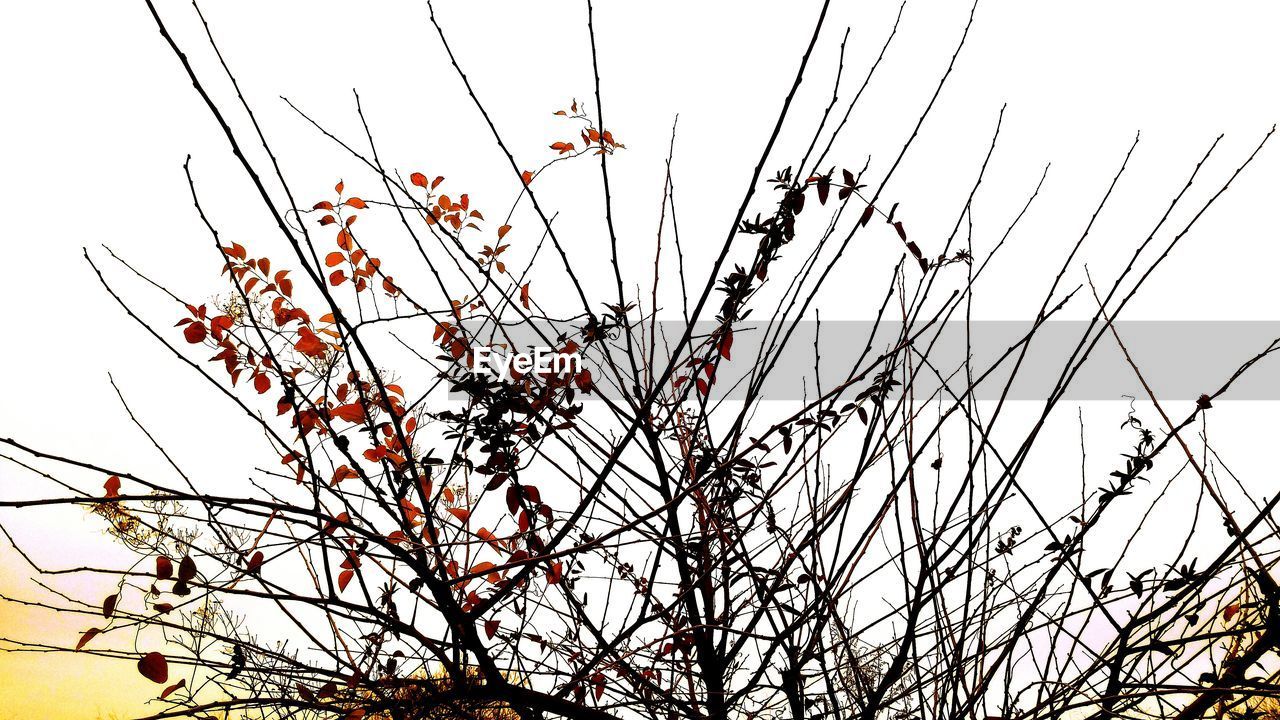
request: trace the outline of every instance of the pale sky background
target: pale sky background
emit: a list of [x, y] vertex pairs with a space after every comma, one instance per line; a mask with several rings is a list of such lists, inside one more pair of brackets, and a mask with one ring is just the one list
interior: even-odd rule
[[[105, 464], [158, 472], [163, 463], [132, 426], [106, 380], [110, 371], [140, 417], [159, 428], [170, 449], [204, 473], [243, 472], [264, 454], [226, 457], [209, 448], [245, 433], [225, 404], [203, 406], [210, 393], [111, 303], [81, 255], [84, 247], [101, 259], [103, 243], [180, 294], [199, 300], [222, 290], [215, 257], [191, 205], [180, 167], [188, 152], [206, 198], [227, 235], [276, 244], [259, 211], [237, 213], [251, 198], [227, 148], [140, 1], [10, 3], [0, 37], [7, 109], [0, 121], [0, 196], [7, 202], [0, 312], [8, 344], [0, 363], [8, 387], [0, 404], [0, 435]], [[1227, 133], [1206, 185], [1226, 176], [1280, 117], [1274, 74], [1280, 66], [1280, 6], [1267, 2], [1044, 1], [984, 0], [950, 86], [889, 190], [924, 250], [952, 224], [989, 142], [1001, 104], [1008, 103], [1003, 135], [973, 215], [989, 236], [1021, 205], [1046, 163], [1054, 163], [1039, 206], [1003, 259], [1006, 285], [980, 299], [974, 314], [985, 319], [1025, 319], [1138, 131], [1144, 134], [1117, 202], [1094, 233], [1087, 259], [1099, 276], [1115, 270], [1217, 134]], [[441, 50], [421, 2], [342, 3], [325, 0], [218, 0], [203, 7], [227, 60], [258, 112], [301, 201], [309, 206], [343, 176], [351, 190], [375, 194], [373, 182], [278, 100], [282, 94], [340, 135], [364, 146], [350, 91], [357, 88], [387, 164], [446, 176], [486, 207], [506, 207], [514, 184]], [[719, 245], [812, 29], [818, 3], [600, 2], [596, 18], [607, 125], [629, 148], [611, 161], [621, 243], [646, 258], [656, 222], [672, 117], [680, 115], [674, 170], [690, 263]], [[590, 61], [582, 2], [441, 2], [436, 10], [463, 65], [517, 157], [534, 167], [561, 130], [551, 111], [591, 95]], [[1280, 147], [1271, 147], [1205, 219], [1127, 311], [1129, 319], [1280, 319], [1276, 281]], [[926, 102], [964, 26], [967, 3], [915, 0], [906, 9], [899, 35], [832, 157], [855, 169], [872, 153], [872, 178], [882, 172]], [[81, 720], [112, 712], [138, 713], [156, 689], [130, 667], [79, 658], [0, 654], [0, 717]], [[793, 144], [804, 140], [829, 96], [841, 34], [851, 26], [845, 82], [858, 83], [891, 27], [897, 2], [835, 3], [789, 127]], [[0, 513], [0, 522], [51, 562], [106, 555], [106, 539], [81, 512], [26, 518]], [[1275, 488], [1276, 477], [1252, 443], [1274, 433], [1274, 405], [1232, 402], [1214, 421], [1257, 488]], [[569, 246], [589, 255], [603, 249], [594, 172], [563, 183], [545, 200], [561, 212]], [[0, 635], [71, 644], [91, 620], [50, 618], [0, 603]], [[158, 1], [199, 70], [218, 76], [188, 2]], [[842, 285], [848, 301], [824, 304], [824, 318], [866, 319], [878, 282], [863, 289], [855, 267]], [[126, 295], [163, 329], [179, 317], [161, 297], [111, 268]], [[29, 593], [25, 570], [6, 546], [0, 549], [0, 593]], [[29, 476], [1, 465], [0, 494], [9, 498], [35, 493]], [[87, 580], [74, 587], [93, 600], [106, 592]], [[1087, 411], [1114, 417], [1120, 405], [1098, 402]], [[227, 99], [225, 83], [214, 79], [210, 88]]]

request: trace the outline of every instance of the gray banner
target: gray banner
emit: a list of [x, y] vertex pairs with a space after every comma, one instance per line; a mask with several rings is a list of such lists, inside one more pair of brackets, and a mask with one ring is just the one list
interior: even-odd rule
[[[903, 333], [901, 322], [841, 321], [796, 323], [781, 352], [777, 350], [788, 327], [746, 321], [735, 330], [730, 359], [721, 361], [711, 398], [743, 399], [750, 382], [760, 382], [759, 398], [765, 400], [795, 400], [813, 397], [842, 383], [870, 343], [866, 362], [895, 345]], [[1280, 335], [1280, 321], [1118, 321], [1115, 327], [1149, 385], [1160, 399], [1192, 399], [1217, 390], [1242, 364], [1267, 349]], [[945, 381], [952, 392], [961, 393], [967, 384], [963, 367], [966, 354], [972, 359], [971, 372], [977, 379], [1028, 334], [1033, 324], [1023, 321], [948, 322], [928, 329], [917, 341], [918, 352], [909, 356], [916, 369], [915, 392], [918, 398], [934, 394]], [[1088, 327], [1088, 321], [1047, 321], [1036, 333], [1009, 390], [1010, 400], [1046, 400]], [[1118, 400], [1128, 396], [1146, 398], [1146, 394], [1111, 334], [1106, 331], [1064, 394], [1067, 400]], [[1280, 362], [1268, 355], [1236, 381], [1223, 400], [1280, 400]], [[559, 346], [553, 340], [570, 328], [538, 324], [505, 328], [509, 338], [483, 336], [492, 343], [508, 342], [522, 352]], [[598, 345], [581, 354], [582, 367], [589, 370], [601, 392], [617, 393], [617, 384]], [[979, 384], [976, 395], [979, 400], [998, 399], [1015, 368], [1016, 351]], [[681, 321], [659, 321], [656, 326], [656, 355], [662, 368], [685, 326]], [[629, 376], [631, 368], [622, 351], [626, 339], [615, 336], [610, 342], [617, 367]], [[632, 337], [637, 346], [649, 347], [649, 325], [645, 325], [643, 339], [637, 327]], [[711, 322], [697, 324], [695, 339], [704, 338], [717, 327]], [[866, 382], [851, 387], [854, 396]], [[928, 348], [928, 364], [919, 359]], [[1089, 338], [1104, 328], [1098, 325]]]

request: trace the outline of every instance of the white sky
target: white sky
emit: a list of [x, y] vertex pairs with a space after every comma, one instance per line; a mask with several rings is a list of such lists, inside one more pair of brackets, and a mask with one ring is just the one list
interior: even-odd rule
[[[180, 167], [187, 153], [213, 213], [227, 236], [283, 259], [284, 250], [262, 221], [227, 148], [139, 1], [11, 3], [0, 33], [7, 110], [0, 119], [0, 196], [7, 200], [0, 312], [9, 346], [0, 355], [0, 376], [9, 379], [0, 408], [0, 435], [107, 464], [157, 472], [162, 462], [133, 429], [106, 381], [108, 371], [180, 458], [208, 474], [243, 473], [266, 455], [222, 455], [224, 441], [246, 436], [226, 403], [205, 404], [211, 393], [126, 318], [102, 291], [80, 252], [104, 259], [103, 243], [180, 294], [199, 299], [222, 290], [215, 256], [192, 208]], [[1097, 276], [1113, 274], [1217, 134], [1227, 133], [1197, 198], [1232, 170], [1280, 116], [1280, 96], [1274, 90], [1280, 6], [1265, 2], [1073, 1], [983, 0], [970, 42], [919, 141], [886, 192], [927, 254], [944, 239], [980, 164], [1002, 103], [1008, 103], [1002, 140], [974, 209], [981, 251], [1021, 205], [1046, 163], [1053, 163], [1041, 200], [1002, 259], [1004, 285], [987, 288], [974, 313], [984, 319], [1024, 319], [1038, 306], [1039, 292], [1080, 230], [1136, 132], [1144, 134], [1127, 175], [1085, 251]], [[811, 29], [818, 3], [601, 2], [596, 18], [607, 125], [628, 148], [611, 161], [620, 239], [629, 267], [648, 268], [672, 119], [680, 114], [674, 169], [688, 262], [697, 263], [719, 246]], [[482, 207], [506, 208], [515, 185], [445, 59], [420, 2], [341, 3], [324, 0], [218, 0], [203, 8], [225, 55], [258, 112], [302, 203], [326, 197], [340, 176], [351, 191], [378, 195], [374, 182], [276, 98], [283, 94], [353, 144], [364, 145], [350, 90], [359, 90], [385, 162], [405, 170], [445, 175]], [[577, 2], [441, 2], [437, 10], [464, 67], [523, 167], [541, 164], [550, 141], [574, 135], [549, 113], [592, 94], [584, 5]], [[1280, 147], [1271, 147], [1203, 221], [1127, 311], [1130, 319], [1280, 319], [1274, 270], [1280, 262], [1275, 197], [1280, 175]], [[908, 6], [894, 45], [831, 157], [856, 170], [870, 152], [872, 178], [882, 173], [918, 115], [963, 28], [967, 3], [917, 0]], [[795, 156], [829, 94], [842, 29], [852, 26], [845, 82], [855, 87], [891, 27], [896, 2], [837, 3], [809, 70], [780, 158]], [[572, 251], [602, 259], [606, 250], [595, 175], [580, 167], [567, 173], [546, 195]], [[1275, 487], [1269, 459], [1251, 445], [1274, 431], [1273, 406], [1237, 402], [1213, 418], [1255, 488]], [[859, 260], [823, 306], [824, 319], [870, 318], [881, 281], [859, 275]], [[160, 7], [201, 71], [216, 75], [188, 3], [163, 0]], [[89, 552], [102, 541], [73, 513], [63, 515], [49, 557]], [[162, 330], [180, 317], [162, 298], [111, 268], [122, 289]], [[869, 265], [901, 252], [888, 231], [863, 247]], [[0, 466], [0, 493], [22, 495], [28, 479]], [[0, 514], [0, 521], [32, 539], [52, 531]], [[1106, 421], [1123, 417], [1121, 404], [1099, 403], [1086, 409]], [[1128, 437], [1106, 437], [1097, 453], [1113, 455]], [[1074, 409], [1062, 415], [1069, 448]], [[555, 299], [558, 289], [542, 282], [540, 299]], [[408, 255], [387, 249], [384, 261]]]

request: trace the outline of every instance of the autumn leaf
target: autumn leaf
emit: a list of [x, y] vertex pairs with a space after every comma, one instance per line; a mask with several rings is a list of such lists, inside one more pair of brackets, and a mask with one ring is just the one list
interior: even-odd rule
[[183, 332], [186, 340], [192, 344], [197, 344], [202, 342], [205, 338], [207, 334], [207, 327], [201, 323], [193, 322], [186, 325]]
[[425, 175], [419, 172], [415, 172], [410, 175], [410, 180], [413, 185], [425, 188], [428, 186], [428, 181]]
[[178, 571], [178, 577], [180, 581], [187, 582], [195, 578], [197, 571], [195, 563], [189, 556], [184, 556], [180, 563]]
[[325, 258], [325, 264], [329, 267], [334, 267], [340, 264], [346, 260], [346, 257], [343, 253], [336, 251], [327, 254]]
[[92, 628], [83, 633], [75, 648], [77, 651], [81, 650], [84, 646], [101, 632], [101, 629], [97, 628]]
[[264, 554], [260, 551], [256, 551], [247, 563], [247, 572], [251, 574], [256, 574], [260, 570], [264, 560]]
[[363, 200], [357, 197], [348, 198], [344, 203], [346, 205], [358, 209], [367, 209], [367, 204]]
[[727, 360], [731, 359], [731, 355], [730, 355], [733, 342], [733, 333], [732, 329], [727, 329], [720, 341], [718, 350], [721, 357]]
[[343, 591], [354, 576], [354, 570], [346, 570], [339, 574], [338, 583], [339, 591]]
[[529, 294], [531, 281], [521, 286], [520, 291], [520, 301], [525, 310], [529, 309], [530, 305], [530, 298]]
[[160, 699], [165, 699], [176, 691], [184, 687], [186, 683], [185, 678], [178, 681], [178, 682], [165, 688], [161, 694]]
[[120, 495], [121, 481], [119, 477], [115, 475], [111, 475], [104, 484], [105, 497], [110, 498], [118, 497]]
[[137, 666], [140, 673], [148, 679], [158, 684], [164, 684], [168, 678], [168, 667], [166, 658], [161, 654], [157, 652], [150, 652], [142, 657], [138, 662]]
[[110, 619], [113, 615], [119, 598], [119, 593], [113, 594], [104, 599], [102, 606], [102, 614], [104, 618]]
[[365, 421], [365, 412], [363, 407], [359, 404], [348, 404], [333, 408], [330, 412], [331, 415], [352, 423], [359, 423]]
[[346, 479], [358, 477], [358, 475], [353, 469], [346, 465], [342, 465], [336, 469], [330, 483], [335, 485]]
[[299, 328], [299, 340], [295, 343], [295, 347], [299, 352], [312, 357], [323, 358], [326, 353], [326, 344], [308, 328], [304, 326]]
[[500, 626], [500, 622], [496, 620], [487, 620], [484, 624], [486, 634], [489, 639], [492, 639], [495, 635]]
[[458, 508], [448, 508], [448, 512], [462, 522], [468, 522], [470, 515], [470, 511], [462, 508]]
[[503, 238], [511, 228], [510, 224], [506, 224], [499, 227], [497, 231], [497, 236], [499, 240], [503, 239]]

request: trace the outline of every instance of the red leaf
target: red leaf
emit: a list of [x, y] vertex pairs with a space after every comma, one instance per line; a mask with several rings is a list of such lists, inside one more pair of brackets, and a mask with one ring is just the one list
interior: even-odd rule
[[254, 378], [254, 387], [259, 394], [264, 394], [270, 389], [271, 385], [269, 376], [264, 373], [259, 373]]
[[500, 626], [500, 622], [496, 620], [487, 620], [484, 625], [486, 634], [488, 638], [492, 639], [495, 635]]
[[92, 639], [102, 631], [98, 628], [91, 628], [82, 635], [74, 650], [79, 651]]
[[111, 475], [103, 485], [107, 498], [119, 497], [121, 486], [121, 482], [119, 477], [115, 475]]
[[185, 556], [181, 561], [179, 566], [178, 575], [179, 580], [185, 582], [189, 581], [195, 578], [197, 571], [195, 563], [189, 556]]
[[260, 551], [256, 551], [248, 562], [247, 569], [247, 573], [255, 574], [259, 571], [264, 561], [264, 554]]
[[335, 185], [335, 191], [340, 194], [343, 192], [344, 184], [341, 180]]
[[169, 557], [163, 556], [156, 557], [156, 579], [163, 580], [170, 578], [173, 573], [173, 564]]
[[728, 329], [724, 334], [719, 344], [719, 355], [726, 360], [731, 359], [730, 353], [733, 342], [733, 333], [732, 329]]
[[428, 186], [428, 181], [425, 175], [419, 172], [413, 172], [410, 177], [411, 182], [413, 185], [425, 188]]
[[529, 289], [531, 283], [526, 283], [520, 287], [520, 302], [525, 309], [529, 309], [530, 305]]
[[530, 183], [534, 176], [531, 171], [525, 171], [521, 174], [521, 178], [524, 184], [527, 185]]
[[497, 235], [499, 240], [503, 239], [503, 238], [512, 227], [509, 225], [503, 225], [498, 228]]
[[470, 511], [462, 508], [458, 508], [448, 508], [448, 512], [462, 522], [468, 522], [470, 515]]
[[553, 562], [547, 572], [547, 580], [548, 584], [556, 584], [560, 582], [563, 576], [563, 566], [561, 562]]
[[330, 284], [336, 287], [340, 285], [347, 280], [347, 277], [344, 270], [339, 269], [330, 274], [329, 278]]
[[166, 658], [161, 654], [157, 652], [152, 652], [143, 656], [139, 661], [137, 665], [139, 672], [148, 679], [158, 684], [164, 684], [168, 678], [168, 668]]
[[186, 683], [185, 678], [180, 680], [176, 683], [167, 687], [160, 695], [160, 699], [165, 699], [174, 692], [184, 687]]
[[183, 332], [186, 340], [192, 344], [197, 344], [202, 342], [205, 338], [207, 334], [207, 328], [201, 323], [193, 322], [186, 326]]
[[346, 479], [358, 477], [358, 474], [351, 468], [346, 465], [343, 465], [336, 469], [330, 483], [335, 485]]
[[1234, 616], [1238, 613], [1240, 606], [1237, 604], [1233, 604], [1224, 608], [1223, 615], [1224, 621], [1230, 622]]
[[868, 205], [864, 211], [859, 221], [860, 226], [866, 226], [874, 214], [875, 209], [873, 205]]
[[333, 210], [334, 206], [330, 202], [326, 201], [322, 201], [317, 203], [313, 206], [313, 210]]
[[346, 205], [358, 209], [367, 209], [367, 204], [363, 200], [357, 197], [348, 198], [344, 203]]
[[354, 570], [345, 570], [339, 575], [338, 582], [339, 591], [343, 591], [354, 576]]
[[109, 619], [113, 616], [119, 596], [118, 593], [105, 598], [102, 605], [102, 611], [103, 617]]
[[329, 267], [334, 267], [345, 261], [345, 254], [335, 251], [334, 252], [328, 253], [325, 258], [325, 264]]

